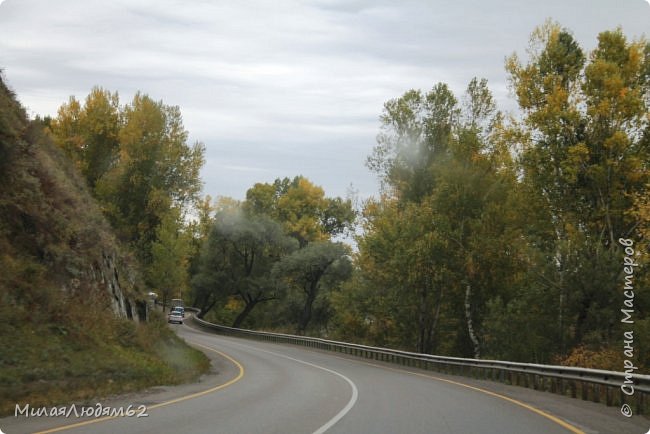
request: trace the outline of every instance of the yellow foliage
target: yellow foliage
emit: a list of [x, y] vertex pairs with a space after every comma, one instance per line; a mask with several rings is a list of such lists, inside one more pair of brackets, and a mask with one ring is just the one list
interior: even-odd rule
[[565, 357], [556, 357], [555, 362], [562, 366], [568, 366], [617, 371], [621, 371], [624, 363], [624, 358], [620, 349], [602, 348], [595, 351], [582, 346], [578, 346], [572, 350], [570, 354]]
[[[634, 208], [629, 213], [638, 221], [638, 231], [646, 242], [650, 239], [650, 196], [642, 194], [637, 194], [634, 198]], [[650, 190], [650, 184], [646, 187]]]
[[234, 296], [230, 296], [227, 301], [226, 305], [224, 306], [226, 310], [228, 310], [234, 312], [239, 312], [243, 309], [244, 305], [244, 302], [239, 298]]

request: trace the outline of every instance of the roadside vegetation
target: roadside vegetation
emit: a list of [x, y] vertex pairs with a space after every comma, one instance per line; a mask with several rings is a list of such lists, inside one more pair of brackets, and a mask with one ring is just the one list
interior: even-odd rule
[[[145, 294], [154, 290], [162, 303], [181, 296], [208, 320], [234, 326], [288, 332], [443, 355], [571, 365], [623, 370], [624, 335], [633, 332], [635, 362], [644, 372], [650, 365], [650, 258], [650, 114], [650, 45], [645, 39], [629, 40], [620, 29], [601, 32], [591, 53], [581, 48], [569, 30], [549, 21], [534, 31], [528, 53], [509, 57], [505, 65], [517, 113], [501, 113], [485, 80], [475, 77], [460, 96], [444, 83], [432, 84], [430, 91], [411, 90], [384, 103], [375, 150], [369, 149], [368, 167], [381, 179], [381, 194], [358, 204], [354, 197], [332, 197], [300, 173], [251, 186], [244, 200], [200, 196], [204, 147], [200, 142], [189, 146], [179, 110], [140, 93], [126, 103], [108, 89], [94, 88], [82, 102], [71, 96], [54, 117], [30, 120], [3, 83], [0, 88], [0, 311], [4, 326], [0, 331], [0, 400], [3, 413], [12, 409], [16, 400], [51, 403], [193, 379], [208, 367], [205, 356], [180, 344], [159, 316], [146, 317]], [[631, 242], [634, 252], [633, 278], [625, 283], [624, 257]], [[634, 322], [625, 324], [622, 309], [629, 309]]]
[[[134, 324], [131, 320], [115, 318], [110, 312], [93, 312], [92, 306], [62, 303], [66, 316], [37, 323], [24, 320], [1, 334], [10, 343], [4, 346], [0, 361], [2, 368], [0, 375], [0, 414], [6, 415], [13, 414], [17, 405], [29, 404], [33, 407], [74, 402], [95, 404], [100, 398], [116, 394], [135, 391], [161, 384], [169, 385], [193, 381], [209, 369], [209, 362], [203, 353], [188, 346], [171, 331], [160, 314], [146, 324]], [[10, 314], [2, 308], [2, 314]]]
[[89, 187], [71, 160], [54, 144], [48, 119], [30, 120], [4, 83], [0, 82], [0, 270], [0, 315], [2, 322], [0, 334], [0, 414], [10, 414], [17, 404], [45, 405], [90, 399], [158, 384], [173, 384], [195, 379], [209, 368], [207, 358], [201, 353], [185, 345], [168, 328], [162, 317], [150, 314], [148, 322], [144, 297], [146, 285], [138, 257], [129, 243], [115, 236], [113, 229], [102, 213], [102, 206], [91, 196]]
[[[529, 51], [522, 56], [513, 53], [505, 63], [511, 90], [520, 110], [510, 115], [498, 111], [486, 81], [474, 78], [460, 98], [441, 82], [427, 92], [411, 90], [385, 104], [377, 144], [367, 163], [383, 182], [384, 195], [366, 203], [354, 278], [333, 301], [336, 313], [334, 333], [341, 338], [438, 354], [540, 363], [557, 363], [623, 370], [625, 331], [634, 335], [634, 360], [646, 369], [650, 364], [650, 302], [648, 265], [650, 174], [650, 46], [645, 39], [629, 41], [620, 29], [601, 32], [592, 52], [583, 51], [569, 30], [549, 21], [532, 32]], [[625, 246], [633, 244], [635, 267], [624, 268]], [[634, 310], [634, 324], [621, 322], [626, 317], [621, 309]], [[628, 297], [634, 291], [633, 308]]]
[[[584, 366], [623, 370], [625, 343], [633, 333], [635, 361], [644, 371], [650, 364], [650, 292], [649, 258], [650, 198], [650, 46], [645, 39], [629, 40], [620, 29], [601, 32], [591, 53], [580, 47], [569, 30], [549, 21], [533, 32], [528, 53], [508, 57], [505, 68], [519, 111], [509, 114], [499, 111], [486, 81], [475, 77], [460, 96], [444, 83], [435, 83], [429, 91], [411, 90], [385, 103], [376, 145], [367, 162], [382, 182], [382, 193], [357, 207], [339, 198], [327, 198], [302, 177], [251, 186], [243, 202], [204, 203], [203, 246], [192, 268], [192, 297], [208, 319], [238, 326], [309, 334], [362, 343], [444, 355]], [[332, 239], [357, 225], [356, 251], [335, 252]], [[293, 247], [279, 235], [271, 237], [271, 218], [293, 241]], [[633, 242], [635, 266], [624, 268], [625, 249]], [[634, 324], [620, 321], [632, 314]]]

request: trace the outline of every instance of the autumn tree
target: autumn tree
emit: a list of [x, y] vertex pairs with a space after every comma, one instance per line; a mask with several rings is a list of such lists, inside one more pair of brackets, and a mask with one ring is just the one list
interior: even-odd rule
[[[191, 276], [197, 273], [198, 269], [201, 251], [202, 246], [207, 239], [209, 235], [214, 222], [214, 214], [216, 207], [210, 195], [206, 196], [196, 201], [192, 214], [187, 225], [187, 231], [190, 237], [190, 247], [188, 271], [189, 275]], [[196, 306], [196, 302], [191, 305]]]
[[520, 127], [527, 139], [521, 141], [522, 184], [531, 200], [539, 205], [528, 235], [544, 259], [530, 270], [536, 274], [536, 283], [556, 294], [554, 329], [558, 331], [562, 354], [581, 343], [607, 347], [615, 335], [617, 316], [617, 283], [620, 270], [620, 249], [616, 240], [621, 237], [639, 239], [639, 220], [633, 216], [634, 198], [647, 194], [648, 170], [648, 50], [646, 41], [628, 42], [620, 29], [602, 32], [598, 37], [598, 45], [589, 55], [585, 54], [569, 31], [552, 22], [547, 22], [533, 33], [527, 62], [523, 64], [515, 54], [505, 64], [522, 113]]
[[497, 111], [486, 81], [473, 79], [460, 103], [445, 84], [437, 84], [430, 92], [408, 91], [401, 97], [386, 103], [382, 117], [382, 131], [368, 165], [379, 174], [384, 186], [384, 195], [379, 202], [368, 202], [365, 212], [365, 231], [359, 242], [358, 264], [366, 282], [393, 292], [392, 300], [401, 307], [396, 310], [389, 306], [395, 331], [402, 335], [401, 345], [423, 352], [439, 351], [480, 357], [481, 351], [481, 328], [485, 303], [504, 289], [506, 283], [511, 284], [508, 273], [513, 267], [513, 251], [495, 248], [508, 243], [518, 235], [510, 229], [508, 208], [517, 180], [507, 145], [496, 135], [503, 116]]
[[56, 143], [75, 161], [101, 203], [108, 218], [125, 239], [136, 246], [141, 259], [151, 259], [148, 250], [155, 238], [155, 232], [163, 217], [170, 209], [177, 208], [183, 215], [196, 200], [201, 187], [199, 172], [203, 162], [204, 145], [197, 143], [192, 146], [187, 144], [188, 132], [184, 129], [179, 108], [165, 105], [143, 94], [137, 93], [130, 104], [120, 107], [118, 95], [96, 86], [88, 95], [83, 106], [73, 97], [59, 109], [58, 115], [51, 123], [51, 129]]
[[190, 247], [190, 235], [183, 231], [183, 223], [180, 219], [180, 214], [177, 209], [173, 209], [163, 217], [161, 223], [156, 230], [156, 238], [151, 247], [151, 262], [147, 268], [147, 279], [154, 289], [161, 292], [163, 309], [172, 298], [182, 298], [183, 289], [187, 290], [188, 276], [188, 270], [187, 263], [189, 259]]
[[204, 145], [197, 143], [192, 146], [187, 144], [188, 134], [183, 125], [179, 108], [166, 105], [140, 93], [136, 94], [130, 104], [120, 106], [118, 94], [96, 87], [88, 95], [83, 106], [73, 97], [59, 109], [58, 116], [49, 123], [56, 144], [75, 162], [120, 238], [130, 244], [144, 269], [148, 284], [162, 291], [163, 298], [187, 285], [189, 256], [185, 218], [197, 199], [201, 186], [199, 172], [203, 162]]
[[355, 216], [350, 199], [332, 198], [326, 197], [323, 189], [300, 175], [291, 180], [288, 178], [276, 179], [273, 184], [258, 183], [248, 190], [244, 207], [247, 212], [255, 214], [264, 214], [269, 216], [282, 224], [287, 233], [299, 241], [301, 247], [305, 247], [309, 242], [328, 240], [332, 237], [339, 235], [352, 226]]
[[[401, 204], [393, 198], [383, 197], [381, 201], [368, 202], [364, 210], [364, 235], [358, 239], [359, 252], [356, 258], [358, 284], [348, 289], [350, 293], [337, 299], [346, 303], [337, 305], [338, 310], [357, 309], [366, 320], [361, 326], [367, 328], [367, 333], [376, 340], [373, 344], [391, 343], [396, 346], [428, 353], [436, 347], [435, 342], [442, 306], [447, 296], [441, 279], [446, 271], [442, 263], [446, 243], [433, 231], [434, 217], [430, 206], [411, 203]], [[364, 304], [361, 309], [351, 304], [349, 298]], [[367, 294], [361, 299], [354, 296], [354, 291]]]
[[193, 278], [192, 282], [198, 304], [201, 309], [201, 315], [205, 315], [218, 302], [226, 302], [229, 297], [235, 297], [243, 304], [243, 308], [233, 322], [232, 327], [239, 327], [258, 304], [279, 298], [281, 287], [272, 274], [273, 266], [284, 256], [296, 248], [296, 241], [284, 234], [281, 226], [266, 216], [249, 216], [239, 210], [223, 211], [215, 216], [214, 224], [203, 248], [199, 266], [199, 271]]
[[348, 257], [349, 249], [341, 243], [334, 243], [327, 241], [312, 242], [307, 246], [292, 253], [275, 264], [273, 272], [277, 279], [282, 281], [291, 289], [297, 290], [302, 296], [302, 308], [297, 320], [296, 333], [304, 334], [312, 318], [314, 305], [318, 297], [324, 298], [326, 290], [332, 290], [349, 277], [351, 272], [351, 263]]
[[112, 166], [117, 161], [119, 145], [120, 117], [119, 99], [117, 93], [113, 93], [99, 87], [94, 87], [86, 98], [83, 106], [73, 97], [59, 108], [57, 117], [51, 123], [51, 129], [56, 142], [77, 165], [86, 179], [90, 187], [94, 188], [97, 182]]
[[456, 98], [446, 84], [440, 82], [429, 92], [424, 94], [419, 90], [410, 90], [399, 98], [386, 102], [381, 118], [381, 131], [372, 155], [368, 158], [368, 167], [379, 175], [383, 185], [402, 200], [417, 202], [429, 193], [434, 181], [431, 171], [431, 165], [445, 156], [451, 139], [453, 127], [459, 116], [459, 111]]
[[109, 219], [125, 239], [133, 243], [140, 258], [146, 265], [150, 260], [150, 246], [155, 240], [155, 230], [169, 209], [178, 208], [183, 216], [197, 197], [201, 187], [199, 172], [203, 162], [203, 145], [198, 143], [190, 147], [187, 143], [188, 132], [184, 129], [179, 107], [167, 106], [142, 94], [136, 94], [131, 104], [123, 108], [123, 124], [119, 136], [120, 144], [118, 161], [97, 183], [97, 194]]

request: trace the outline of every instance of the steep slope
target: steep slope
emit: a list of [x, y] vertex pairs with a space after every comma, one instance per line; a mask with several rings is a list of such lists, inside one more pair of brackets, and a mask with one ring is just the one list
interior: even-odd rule
[[183, 345], [168, 329], [160, 317], [148, 318], [136, 264], [115, 239], [100, 210], [69, 160], [53, 145], [42, 120], [30, 121], [10, 90], [0, 79], [0, 271], [0, 347], [0, 413], [11, 412], [18, 403], [42, 404], [84, 399], [161, 383], [173, 383], [187, 380], [206, 369], [207, 362], [203, 355]]

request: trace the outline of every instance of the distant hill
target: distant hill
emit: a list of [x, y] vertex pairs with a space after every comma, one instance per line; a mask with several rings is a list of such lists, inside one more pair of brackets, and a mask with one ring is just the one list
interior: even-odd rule
[[85, 182], [65, 155], [53, 145], [47, 127], [48, 119], [30, 120], [12, 92], [0, 77], [0, 316], [2, 323], [0, 330], [0, 415], [12, 412], [17, 403], [44, 404], [89, 399], [97, 396], [135, 389], [155, 384], [187, 381], [207, 369], [207, 359], [200, 353], [184, 345], [168, 328], [159, 315], [148, 320], [143, 287], [136, 262], [117, 241], [97, 204], [88, 192]]

